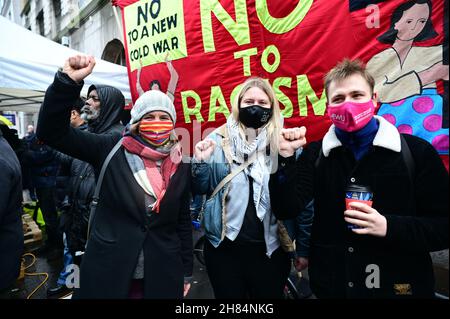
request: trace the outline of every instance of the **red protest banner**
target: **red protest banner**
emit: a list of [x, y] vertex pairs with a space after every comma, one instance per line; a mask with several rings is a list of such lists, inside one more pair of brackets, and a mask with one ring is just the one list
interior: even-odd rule
[[193, 123], [198, 123], [202, 131], [220, 126], [230, 113], [230, 102], [237, 90], [237, 86], [250, 76], [260, 76], [268, 79], [274, 88], [285, 118], [285, 127], [304, 125], [308, 128], [308, 141], [321, 139], [331, 123], [326, 115], [326, 98], [323, 88], [323, 76], [338, 62], [345, 58], [358, 58], [365, 62], [377, 81], [376, 86], [380, 99], [378, 114], [383, 116], [397, 126], [399, 131], [418, 135], [432, 143], [440, 154], [448, 155], [448, 105], [442, 101], [448, 96], [448, 37], [448, 25], [444, 25], [444, 2], [440, 0], [351, 0], [347, 1], [337, 0], [318, 1], [306, 0], [163, 0], [114, 0], [113, 4], [119, 6], [122, 11], [130, 83], [133, 100], [138, 98], [137, 80], [144, 91], [149, 90], [153, 80], [158, 80], [163, 91], [174, 94], [177, 113], [177, 127], [186, 129], [190, 134], [190, 147], [202, 137]]

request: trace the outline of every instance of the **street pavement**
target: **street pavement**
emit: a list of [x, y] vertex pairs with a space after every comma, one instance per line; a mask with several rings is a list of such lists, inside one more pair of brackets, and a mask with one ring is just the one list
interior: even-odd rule
[[[34, 264], [25, 271], [28, 273], [23, 280], [18, 281], [16, 290], [14, 294], [16, 298], [25, 299], [28, 297], [32, 299], [47, 299], [46, 289], [55, 286], [59, 273], [63, 265], [61, 257], [54, 260], [49, 260], [44, 256], [37, 256]], [[194, 257], [194, 267], [192, 287], [185, 299], [214, 299], [213, 291], [209, 281], [205, 266], [203, 265]], [[449, 259], [448, 250], [432, 253], [436, 279], [436, 291], [442, 296], [449, 297], [449, 283], [448, 279], [449, 269]], [[29, 265], [34, 259], [30, 256], [25, 256], [25, 265]], [[46, 278], [46, 274], [48, 275], [48, 279], [39, 289], [35, 290]], [[307, 279], [307, 272], [303, 272], [303, 277]], [[302, 283], [307, 283], [307, 280]], [[313, 296], [308, 298], [314, 298]]]
[[[31, 274], [25, 276], [24, 280], [19, 281], [17, 285], [18, 291], [14, 294], [21, 299], [26, 299], [31, 294], [30, 299], [47, 299], [47, 289], [55, 286], [59, 275], [59, 273], [63, 266], [62, 257], [54, 260], [49, 260], [44, 256], [36, 256], [36, 261], [31, 267], [26, 270], [26, 273]], [[190, 291], [186, 297], [186, 299], [211, 299], [215, 297], [207, 275], [206, 269], [194, 256], [194, 263], [193, 280]], [[30, 265], [34, 259], [30, 256], [25, 256], [25, 265]], [[37, 291], [33, 292], [46, 278], [45, 274], [49, 275], [46, 281]], [[37, 273], [41, 273], [43, 275], [37, 275]]]

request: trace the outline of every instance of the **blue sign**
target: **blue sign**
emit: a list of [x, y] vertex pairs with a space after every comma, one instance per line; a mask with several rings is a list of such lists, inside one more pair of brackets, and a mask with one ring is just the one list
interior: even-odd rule
[[15, 127], [16, 123], [16, 116], [13, 114], [2, 114], [2, 116], [6, 118], [11, 122], [12, 122]]

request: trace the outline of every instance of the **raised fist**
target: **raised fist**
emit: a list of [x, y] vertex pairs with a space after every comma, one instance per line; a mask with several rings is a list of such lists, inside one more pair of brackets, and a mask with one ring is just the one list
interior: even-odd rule
[[301, 147], [303, 147], [306, 143], [306, 129], [303, 125], [302, 127], [298, 127], [287, 129], [282, 129], [280, 138], [279, 143], [279, 151], [280, 155], [286, 158], [294, 155], [296, 150]]
[[66, 60], [63, 68], [63, 72], [65, 73], [73, 80], [77, 83], [79, 83], [90, 74], [91, 74], [96, 62], [94, 56], [88, 56], [76, 55]]
[[205, 161], [209, 159], [215, 148], [216, 144], [216, 142], [210, 139], [206, 139], [206, 140], [198, 142], [195, 147], [194, 154], [195, 158], [200, 161]]

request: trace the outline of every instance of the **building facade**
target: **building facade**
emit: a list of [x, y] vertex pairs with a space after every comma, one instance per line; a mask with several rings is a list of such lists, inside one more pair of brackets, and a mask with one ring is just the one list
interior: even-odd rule
[[[113, 6], [109, 0], [0, 0], [0, 14], [12, 21], [38, 34], [83, 53], [120, 65], [125, 65], [126, 63], [121, 22], [121, 11]], [[20, 136], [24, 135], [29, 124], [36, 125], [37, 121], [37, 113], [11, 112], [3, 112], [15, 114], [17, 127]]]
[[125, 55], [123, 43], [123, 38], [121, 22], [121, 12], [111, 5], [111, 1], [105, 0], [22, 0], [20, 12], [21, 25], [32, 31], [78, 51], [121, 65], [125, 65]]

